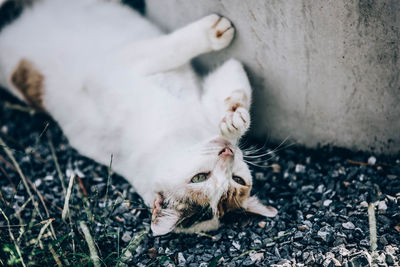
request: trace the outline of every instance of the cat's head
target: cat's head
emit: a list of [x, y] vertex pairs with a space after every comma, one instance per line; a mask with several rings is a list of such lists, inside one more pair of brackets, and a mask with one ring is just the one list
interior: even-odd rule
[[238, 210], [270, 217], [274, 217], [278, 213], [275, 208], [263, 205], [255, 196], [250, 196], [252, 184], [252, 179], [250, 171], [243, 159], [243, 155], [240, 149], [222, 138], [216, 138], [189, 151], [181, 152], [176, 155], [171, 155], [165, 162], [165, 166], [159, 180], [163, 185], [162, 190], [157, 193], [153, 206], [151, 227], [154, 235], [163, 235], [172, 231], [177, 232], [190, 232], [207, 231], [217, 229], [223, 216], [229, 212]]

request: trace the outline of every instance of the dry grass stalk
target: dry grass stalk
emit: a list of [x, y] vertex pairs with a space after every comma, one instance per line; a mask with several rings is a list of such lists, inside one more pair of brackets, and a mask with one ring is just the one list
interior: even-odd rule
[[86, 224], [82, 221], [79, 222], [81, 223], [79, 223], [89, 248], [90, 256], [93, 262], [93, 265], [96, 267], [100, 267], [100, 259], [97, 253], [97, 251], [92, 237], [90, 233], [89, 229]]
[[[31, 186], [34, 191], [35, 191], [39, 198], [41, 202], [43, 207], [44, 207], [47, 218], [51, 217], [50, 216], [49, 212], [46, 205], [43, 197], [40, 192], [39, 192], [34, 184], [28, 178], [27, 180]], [[56, 240], [56, 236], [55, 231], [52, 225], [50, 225], [51, 232], [54, 240], [55, 238]]]
[[19, 257], [20, 257], [21, 263], [24, 267], [26, 266], [26, 265], [23, 259], [21, 251], [19, 247], [11, 230], [10, 223], [8, 218], [2, 209], [0, 207], [0, 211], [4, 217], [7, 222], [9, 233], [10, 236], [13, 241]]
[[374, 252], [377, 248], [377, 236], [375, 210], [376, 203], [369, 203], [368, 208], [368, 216], [370, 235], [370, 246], [371, 252]]
[[56, 155], [54, 146], [52, 142], [51, 137], [49, 132], [47, 132], [48, 143], [50, 148], [53, 159], [55, 164], [59, 179], [60, 179], [61, 184], [64, 196], [66, 194], [66, 190], [64, 182], [64, 177], [61, 170], [60, 166], [58, 162], [58, 159]]
[[33, 204], [37, 212], [42, 220], [43, 220], [43, 217], [40, 212], [38, 207], [38, 203], [36, 201], [33, 197], [33, 195], [28, 185], [27, 180], [13, 154], [6, 144], [4, 142], [2, 138], [0, 136], [0, 146], [2, 146], [7, 155], [11, 160], [15, 168], [23, 182], [23, 183], [28, 194], [32, 199]]
[[69, 181], [68, 187], [65, 198], [64, 207], [62, 213], [62, 219], [65, 223], [65, 219], [66, 217], [69, 213], [69, 200], [71, 196], [72, 189], [73, 183], [75, 176], [76, 175], [72, 174]]
[[43, 237], [44, 232], [47, 228], [52, 222], [52, 221], [56, 219], [52, 218], [47, 220], [46, 219], [45, 223], [41, 229], [40, 229], [38, 237], [37, 236], [35, 243], [35, 247], [39, 242], [41, 249], [44, 249], [43, 245], [41, 241], [42, 235]]

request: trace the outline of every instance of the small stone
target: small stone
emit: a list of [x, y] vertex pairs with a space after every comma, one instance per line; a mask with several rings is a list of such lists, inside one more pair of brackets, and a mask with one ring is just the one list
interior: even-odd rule
[[258, 246], [262, 244], [262, 241], [258, 239], [255, 239], [253, 242], [254, 245], [258, 247]]
[[389, 266], [393, 266], [394, 262], [395, 264], [395, 259], [393, 255], [391, 254], [386, 254], [385, 260], [386, 262]]
[[178, 266], [184, 266], [186, 264], [186, 260], [182, 252], [179, 252], [178, 255]]
[[298, 230], [302, 231], [306, 231], [310, 229], [309, 228], [307, 225], [299, 225], [297, 226]]
[[242, 263], [243, 266], [253, 266], [254, 265], [254, 261], [250, 258], [246, 258]]
[[322, 184], [318, 186], [316, 192], [320, 194], [322, 194], [324, 192], [324, 188], [325, 188], [323, 184]]
[[255, 179], [258, 180], [263, 180], [264, 178], [264, 173], [260, 172], [256, 172], [255, 175]]
[[375, 157], [373, 156], [372, 156], [368, 158], [368, 164], [371, 165], [375, 165], [376, 161], [377, 161]]
[[37, 179], [34, 183], [35, 187], [37, 188], [42, 184], [42, 180], [41, 179]]
[[252, 263], [256, 262], [259, 262], [263, 260], [264, 258], [264, 253], [260, 252], [262, 253], [256, 253], [250, 254], [250, 259], [254, 262]]
[[43, 180], [46, 181], [53, 181], [54, 179], [55, 178], [51, 175], [47, 175]]
[[360, 245], [365, 247], [369, 247], [370, 245], [369, 241], [365, 239], [363, 239], [359, 241], [359, 243]]
[[240, 250], [241, 248], [240, 244], [236, 241], [233, 241], [232, 243], [233, 247], [237, 250]]
[[333, 229], [333, 228], [329, 226], [325, 226], [321, 228], [317, 233], [317, 234], [320, 238], [326, 242], [330, 242], [331, 240]]
[[371, 257], [368, 253], [364, 251], [364, 252], [356, 256], [349, 261], [354, 265], [352, 266], [371, 266]]
[[150, 248], [148, 251], [147, 255], [148, 255], [150, 259], [153, 259], [157, 257], [157, 250], [153, 247], [154, 248]]
[[346, 257], [350, 254], [350, 251], [345, 248], [344, 246], [340, 246], [339, 250], [338, 251], [341, 256]]
[[387, 206], [385, 201], [383, 200], [384, 201], [379, 201], [378, 207], [378, 211], [383, 212], [385, 212], [387, 210]]
[[333, 201], [328, 199], [323, 202], [323, 206], [328, 207], [332, 202]]
[[209, 262], [213, 257], [213, 255], [206, 253], [201, 256], [202, 260], [207, 261], [205, 262]]
[[299, 240], [303, 238], [303, 233], [301, 232], [296, 232], [294, 236], [295, 241], [296, 240]]
[[360, 207], [364, 208], [368, 208], [368, 203], [366, 201], [362, 201], [360, 204]]
[[342, 223], [342, 226], [344, 229], [351, 230], [355, 229], [355, 226], [352, 222], [348, 221], [350, 222]]
[[311, 229], [313, 225], [312, 224], [309, 220], [305, 220], [304, 222], [303, 220], [304, 225], [308, 227], [310, 229]]
[[281, 166], [278, 164], [275, 163], [271, 165], [272, 169], [274, 173], [280, 173], [281, 171]]
[[123, 240], [121, 241], [128, 242], [130, 241], [132, 237], [131, 236], [131, 232], [129, 231], [128, 231], [124, 232], [124, 233], [121, 239]]
[[124, 262], [128, 262], [132, 260], [133, 256], [132, 252], [128, 249], [128, 251], [127, 249], [123, 255], [122, 254], [121, 261]]
[[266, 224], [266, 222], [264, 221], [260, 221], [258, 224], [259, 227], [261, 228], [265, 228]]
[[298, 173], [304, 173], [306, 168], [305, 166], [300, 164], [296, 164], [295, 168], [295, 172]]
[[332, 261], [335, 266], [338, 266], [336, 267], [342, 266], [340, 262], [338, 262], [340, 261], [335, 258], [332, 258]]
[[389, 243], [388, 242], [385, 236], [381, 236], [379, 239], [379, 243], [383, 245], [384, 246], [385, 246]]
[[305, 191], [314, 190], [315, 189], [314, 185], [306, 185], [301, 187], [301, 191]]

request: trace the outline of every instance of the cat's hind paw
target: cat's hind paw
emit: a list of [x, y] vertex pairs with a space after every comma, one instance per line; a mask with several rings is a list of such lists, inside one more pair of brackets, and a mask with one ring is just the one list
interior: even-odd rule
[[226, 18], [215, 14], [209, 16], [210, 21], [212, 21], [211, 26], [209, 30], [208, 36], [213, 50], [219, 50], [224, 48], [228, 46], [231, 42], [234, 36], [235, 30], [233, 26], [230, 21]]
[[247, 109], [242, 107], [238, 107], [232, 111], [228, 111], [225, 116], [220, 123], [219, 127], [220, 129], [220, 133], [222, 137], [231, 141], [237, 141], [248, 129], [250, 125], [250, 115]]

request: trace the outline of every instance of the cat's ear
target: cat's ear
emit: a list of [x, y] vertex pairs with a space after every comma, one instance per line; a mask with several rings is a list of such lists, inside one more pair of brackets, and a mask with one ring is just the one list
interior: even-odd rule
[[278, 211], [274, 207], [270, 206], [266, 206], [261, 203], [257, 197], [253, 196], [252, 196], [248, 198], [243, 202], [243, 207], [247, 212], [256, 214], [261, 215], [267, 217], [274, 217], [277, 215]]
[[164, 235], [167, 234], [173, 230], [179, 218], [179, 214], [175, 210], [168, 207], [164, 201], [162, 194], [158, 193], [154, 201], [153, 205], [152, 216], [151, 229], [154, 236]]

